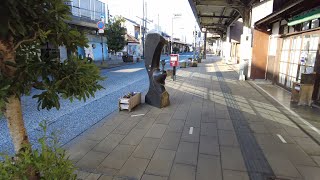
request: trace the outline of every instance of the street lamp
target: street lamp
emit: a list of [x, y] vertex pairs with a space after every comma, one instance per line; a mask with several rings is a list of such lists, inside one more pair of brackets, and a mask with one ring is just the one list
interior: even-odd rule
[[173, 14], [172, 21], [172, 30], [171, 43], [171, 55], [173, 52], [173, 20], [182, 16], [181, 14]]

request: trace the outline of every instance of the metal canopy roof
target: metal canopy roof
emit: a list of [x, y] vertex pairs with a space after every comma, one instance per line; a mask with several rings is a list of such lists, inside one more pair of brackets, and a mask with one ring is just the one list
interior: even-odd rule
[[189, 3], [197, 20], [198, 24], [200, 28], [206, 28], [208, 32], [220, 35], [222, 38], [225, 34], [228, 26], [232, 25], [235, 21], [242, 17], [245, 10], [251, 8], [250, 5], [256, 0], [189, 0]]

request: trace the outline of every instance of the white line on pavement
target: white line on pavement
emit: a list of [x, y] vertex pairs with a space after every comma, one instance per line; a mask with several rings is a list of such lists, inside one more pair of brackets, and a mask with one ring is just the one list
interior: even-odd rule
[[193, 134], [193, 127], [190, 127], [189, 132], [189, 134]]
[[131, 117], [142, 116], [146, 115], [144, 114], [137, 114], [135, 115], [131, 115]]
[[287, 143], [283, 137], [279, 134], [276, 134], [283, 143]]

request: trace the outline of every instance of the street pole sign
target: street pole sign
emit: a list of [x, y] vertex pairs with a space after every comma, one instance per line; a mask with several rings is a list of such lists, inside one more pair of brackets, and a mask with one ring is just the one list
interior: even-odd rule
[[103, 41], [104, 27], [105, 29], [104, 17], [101, 16], [101, 19], [97, 24], [98, 31], [100, 35], [101, 39], [101, 44], [102, 56], [102, 60], [101, 64], [103, 64], [104, 60], [104, 50], [103, 45], [104, 45]]
[[99, 21], [97, 24], [97, 29], [98, 27], [99, 31], [100, 34], [104, 33], [105, 23], [103, 21]]

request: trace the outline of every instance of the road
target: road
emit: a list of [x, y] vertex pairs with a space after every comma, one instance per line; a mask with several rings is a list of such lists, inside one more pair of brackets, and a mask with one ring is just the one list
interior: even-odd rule
[[[105, 89], [96, 92], [95, 97], [90, 98], [85, 102], [75, 101], [71, 103], [70, 101], [62, 99], [61, 102], [61, 107], [59, 111], [55, 109], [38, 111], [36, 99], [32, 99], [31, 96], [37, 92], [35, 91], [29, 96], [22, 97], [22, 101], [23, 115], [28, 135], [33, 146], [33, 148], [38, 148], [37, 139], [42, 136], [41, 130], [38, 124], [45, 119], [49, 123], [48, 133], [55, 132], [59, 135], [60, 141], [63, 145], [68, 142], [99, 121], [118, 108], [118, 98], [129, 92], [138, 91], [143, 92], [148, 89], [148, 80], [146, 71], [143, 62], [134, 64], [101, 71], [101, 75], [107, 78], [100, 83]], [[0, 152], [14, 153], [13, 147], [5, 119], [0, 119]], [[192, 56], [192, 53], [186, 53], [180, 55], [180, 61], [185, 60]], [[169, 56], [162, 56], [161, 59], [166, 59], [166, 69], [170, 68], [169, 63]]]

